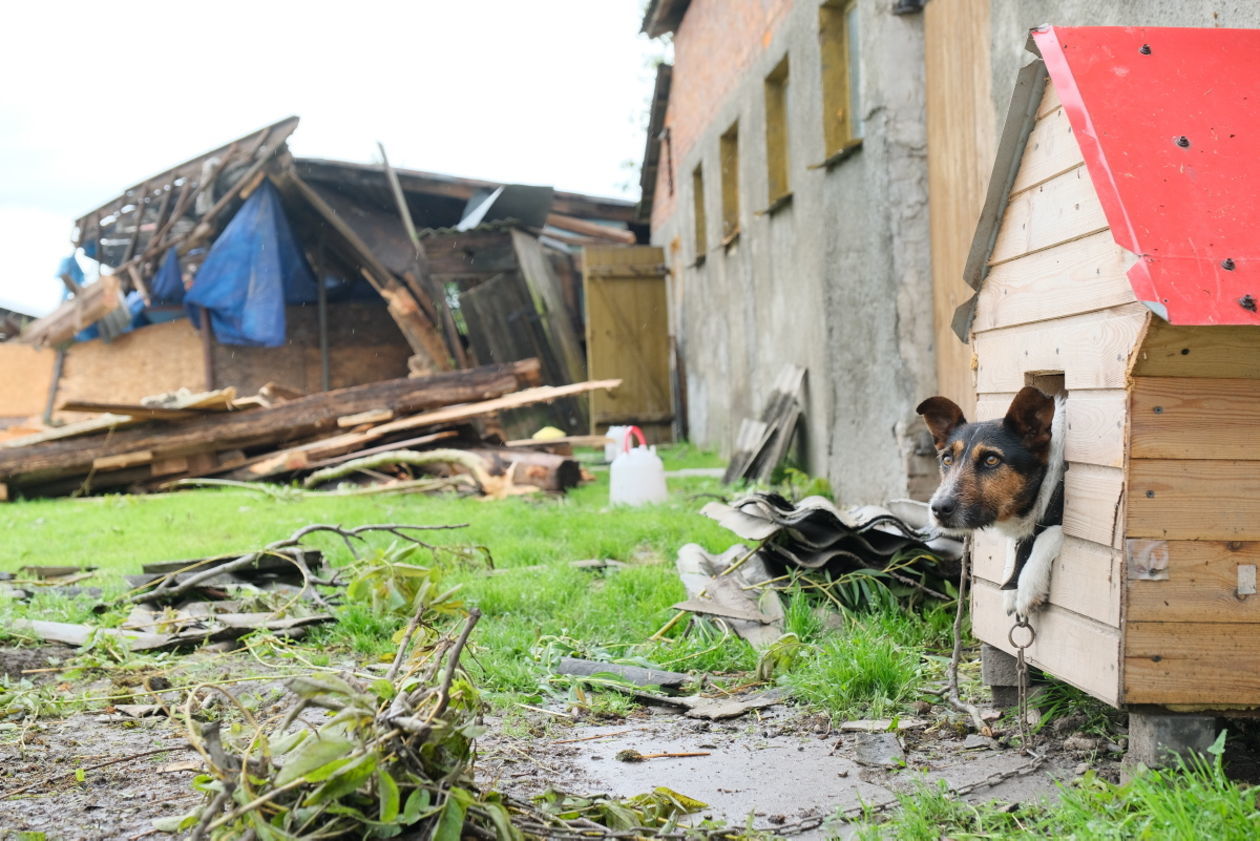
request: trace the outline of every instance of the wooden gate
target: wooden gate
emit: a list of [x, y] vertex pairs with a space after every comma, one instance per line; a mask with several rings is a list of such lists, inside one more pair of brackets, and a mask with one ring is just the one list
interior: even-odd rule
[[671, 440], [674, 411], [671, 398], [666, 270], [662, 249], [650, 246], [585, 247], [583, 261], [588, 370], [590, 379], [622, 378], [622, 386], [610, 392], [602, 391], [591, 393], [591, 430], [595, 435], [614, 424], [634, 424], [641, 427], [650, 442]]

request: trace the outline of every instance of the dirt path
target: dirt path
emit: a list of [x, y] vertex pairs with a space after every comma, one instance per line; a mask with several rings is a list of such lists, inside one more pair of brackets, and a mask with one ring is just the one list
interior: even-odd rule
[[[750, 814], [756, 827], [785, 829], [864, 804], [883, 804], [927, 781], [943, 780], [953, 789], [979, 785], [966, 799], [1016, 802], [1055, 797], [1056, 781], [1074, 777], [1080, 759], [1058, 749], [1033, 773], [1017, 773], [1029, 760], [1018, 752], [950, 736], [942, 730], [904, 733], [905, 767], [884, 769], [858, 763], [858, 735], [819, 732], [791, 709], [778, 708], [731, 722], [699, 722], [667, 712], [646, 714], [617, 724], [579, 725], [553, 738], [512, 739], [495, 729], [481, 741], [478, 779], [524, 799], [554, 786], [578, 794], [636, 795], [662, 785], [710, 804], [698, 817], [720, 819], [742, 826]], [[627, 762], [616, 759], [622, 750], [635, 750], [643, 754], [663, 752], [708, 752], [705, 756]], [[797, 836], [808, 839], [847, 834], [841, 826], [828, 832], [818, 828]], [[607, 737], [577, 742], [568, 741], [603, 734]]]

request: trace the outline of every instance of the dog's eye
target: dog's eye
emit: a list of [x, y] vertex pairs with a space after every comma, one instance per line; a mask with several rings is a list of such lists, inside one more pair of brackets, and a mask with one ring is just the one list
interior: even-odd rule
[[948, 454], [941, 456], [941, 464], [945, 466], [949, 466], [953, 464], [955, 458], [951, 455]]
[[988, 467], [994, 467], [1001, 463], [1001, 457], [991, 454], [984, 459], [983, 464]]

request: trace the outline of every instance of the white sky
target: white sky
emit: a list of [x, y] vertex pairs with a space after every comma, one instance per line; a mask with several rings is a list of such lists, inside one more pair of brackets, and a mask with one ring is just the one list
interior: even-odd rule
[[291, 114], [303, 118], [289, 143], [295, 155], [372, 163], [380, 139], [395, 166], [501, 181], [555, 185], [558, 189], [638, 199], [637, 174], [656, 59], [666, 48], [638, 34], [644, 0], [343, 0], [102, 3], [98, 1], [9, 3], [0, 32], [0, 262], [0, 305], [43, 315], [59, 302], [61, 285], [54, 277], [58, 260], [67, 254], [73, 219], [150, 175]]

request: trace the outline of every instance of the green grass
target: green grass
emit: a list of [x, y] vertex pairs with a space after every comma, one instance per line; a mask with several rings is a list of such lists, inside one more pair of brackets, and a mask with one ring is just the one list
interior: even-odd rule
[[942, 608], [931, 609], [921, 616], [908, 615], [895, 607], [884, 606], [868, 612], [847, 612], [843, 628], [830, 632], [820, 628], [814, 614], [799, 606], [807, 600], [798, 595], [789, 602], [787, 626], [805, 641], [814, 643], [796, 666], [783, 679], [799, 698], [831, 713], [834, 718], [855, 717], [886, 717], [901, 711], [915, 698], [926, 681], [940, 676], [940, 660], [928, 658], [929, 652], [942, 650], [949, 644], [951, 612]]
[[1089, 773], [1072, 784], [1063, 786], [1058, 804], [1025, 805], [1011, 813], [991, 804], [972, 805], [953, 798], [942, 786], [924, 785], [899, 796], [899, 809], [883, 822], [869, 823], [855, 836], [863, 841], [932, 841], [942, 838], [1017, 841], [1045, 838], [1069, 838], [1078, 841], [1198, 841], [1247, 841], [1260, 835], [1259, 788], [1236, 783], [1225, 775], [1221, 762], [1224, 733], [1207, 757], [1195, 756], [1168, 769], [1144, 771], [1124, 785], [1111, 784]]

